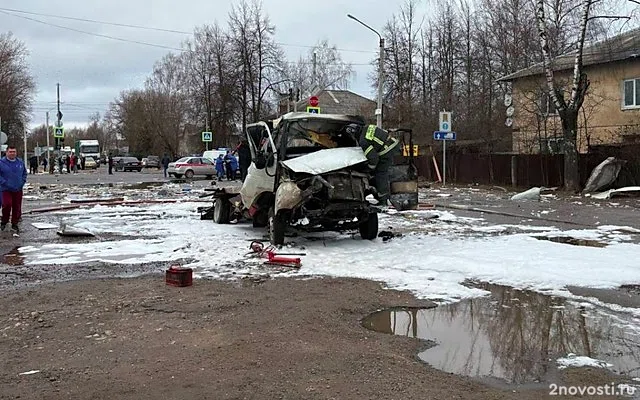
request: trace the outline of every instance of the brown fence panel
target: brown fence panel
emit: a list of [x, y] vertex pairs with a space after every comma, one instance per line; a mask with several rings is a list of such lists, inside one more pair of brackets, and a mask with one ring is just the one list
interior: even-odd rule
[[[486, 185], [512, 185], [512, 158], [515, 158], [517, 186], [522, 187], [544, 186], [549, 187], [561, 187], [563, 182], [564, 155], [521, 154], [517, 155], [503, 154], [457, 153], [447, 154], [447, 182], [465, 184], [475, 183]], [[579, 166], [582, 186], [584, 186], [592, 170], [609, 156], [614, 156], [627, 161], [613, 187], [640, 185], [640, 149], [632, 149], [623, 148], [579, 155]], [[426, 180], [433, 182], [437, 181], [437, 175], [431, 156], [419, 156], [415, 160], [419, 175]], [[440, 173], [442, 173], [442, 153], [435, 155]]]

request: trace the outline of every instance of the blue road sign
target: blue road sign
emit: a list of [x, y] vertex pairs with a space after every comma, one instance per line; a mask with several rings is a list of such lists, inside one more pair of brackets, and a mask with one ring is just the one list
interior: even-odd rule
[[54, 126], [54, 130], [53, 134], [54, 138], [64, 138], [64, 127], [60, 126], [61, 127], [56, 126], [55, 128]]
[[455, 141], [456, 139], [456, 133], [454, 132], [449, 132], [435, 131], [433, 136], [434, 140], [451, 140]]
[[202, 141], [205, 142], [212, 142], [212, 132], [204, 131], [206, 132], [202, 132]]

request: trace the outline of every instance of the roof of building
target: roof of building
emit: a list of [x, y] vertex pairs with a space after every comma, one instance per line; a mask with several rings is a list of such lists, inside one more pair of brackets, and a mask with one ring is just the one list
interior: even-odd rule
[[[585, 66], [602, 64], [630, 59], [640, 59], [640, 28], [636, 28], [616, 36], [585, 46], [583, 50], [583, 65]], [[538, 63], [530, 67], [516, 72], [498, 79], [498, 81], [511, 81], [520, 78], [531, 76], [540, 75], [544, 73], [543, 63]], [[557, 57], [552, 60], [552, 66], [554, 71], [560, 71], [574, 68], [576, 50], [564, 55]]]
[[[313, 94], [318, 97], [321, 113], [326, 114], [342, 114], [357, 115], [362, 114], [362, 110], [376, 106], [376, 102], [372, 100], [348, 90], [321, 90]], [[308, 104], [308, 99], [303, 99], [297, 103], [297, 109], [301, 111], [305, 111]]]

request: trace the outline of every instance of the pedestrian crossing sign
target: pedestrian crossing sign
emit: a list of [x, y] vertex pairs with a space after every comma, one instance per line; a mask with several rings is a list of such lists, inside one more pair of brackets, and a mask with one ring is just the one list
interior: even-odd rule
[[54, 127], [54, 131], [53, 134], [54, 138], [64, 138], [64, 127], [60, 126], [60, 127], [55, 126], [57, 127]]
[[307, 112], [310, 113], [320, 114], [320, 107], [317, 107], [307, 106]]
[[205, 142], [212, 142], [212, 132], [202, 132], [202, 141]]

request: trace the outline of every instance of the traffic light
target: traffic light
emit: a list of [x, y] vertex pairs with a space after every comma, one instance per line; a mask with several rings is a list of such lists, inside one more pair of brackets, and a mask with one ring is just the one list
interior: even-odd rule
[[293, 101], [293, 89], [291, 88], [289, 88], [289, 101]]
[[298, 87], [296, 94], [296, 101], [300, 101], [300, 90]]

